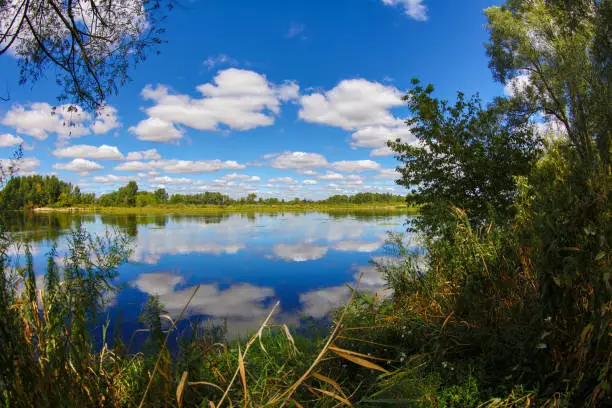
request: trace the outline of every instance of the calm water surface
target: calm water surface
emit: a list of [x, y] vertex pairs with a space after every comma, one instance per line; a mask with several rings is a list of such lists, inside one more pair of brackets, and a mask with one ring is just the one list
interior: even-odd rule
[[331, 309], [348, 300], [349, 291], [345, 283], [354, 283], [358, 274], [363, 273], [361, 288], [371, 291], [382, 291], [384, 283], [380, 275], [370, 263], [371, 258], [387, 255], [384, 246], [388, 232], [405, 232], [407, 216], [402, 214], [383, 214], [279, 213], [275, 214], [232, 214], [191, 216], [181, 215], [79, 215], [59, 214], [23, 215], [15, 218], [12, 230], [30, 243], [38, 272], [43, 271], [46, 255], [53, 243], [57, 243], [59, 256], [65, 253], [67, 239], [71, 230], [82, 224], [91, 233], [101, 233], [110, 228], [117, 228], [134, 237], [134, 251], [127, 264], [120, 266], [118, 282], [123, 288], [111, 301], [107, 311], [109, 316], [115, 316], [121, 311], [124, 328], [129, 330], [138, 327], [138, 319], [148, 295], [156, 294], [170, 315], [177, 316], [197, 284], [202, 286], [188, 308], [189, 317], [201, 316], [216, 322], [226, 321], [230, 333], [245, 333], [256, 328], [277, 299], [281, 302], [281, 310], [275, 319], [296, 327], [305, 317], [323, 319]]

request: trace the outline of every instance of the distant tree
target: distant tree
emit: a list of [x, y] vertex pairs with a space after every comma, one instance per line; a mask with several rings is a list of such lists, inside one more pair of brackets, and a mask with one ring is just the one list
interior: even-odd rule
[[[10, 52], [17, 56], [20, 69], [20, 84], [35, 82], [45, 75], [51, 66], [57, 69], [56, 81], [62, 89], [60, 99], [70, 99], [74, 103], [81, 103], [92, 110], [99, 107], [108, 96], [116, 93], [119, 87], [129, 80], [128, 69], [146, 58], [147, 52], [161, 43], [160, 35], [164, 32], [158, 25], [163, 18], [162, 0], [70, 0], [66, 1], [48, 0], [0, 0], [0, 55]], [[171, 8], [172, 4], [168, 2], [167, 7]]]
[[253, 204], [255, 203], [257, 198], [257, 194], [253, 193], [249, 193], [246, 198], [246, 202], [249, 204]]
[[118, 192], [118, 199], [121, 205], [129, 207], [135, 207], [136, 203], [138, 190], [138, 186], [135, 181], [131, 181], [125, 186], [119, 188]]
[[413, 190], [414, 194], [408, 197], [410, 204], [421, 205], [421, 216], [416, 222], [425, 230], [438, 234], [450, 215], [449, 206], [456, 206], [466, 210], [471, 221], [477, 223], [489, 219], [492, 214], [503, 217], [508, 214], [515, 192], [514, 176], [527, 175], [536, 153], [536, 137], [533, 126], [529, 121], [531, 112], [512, 112], [508, 110], [511, 106], [501, 100], [485, 109], [477, 96], [468, 99], [460, 92], [454, 104], [433, 97], [434, 86], [423, 87], [416, 78], [404, 99], [412, 115], [407, 123], [417, 140], [418, 144], [406, 143], [399, 140], [388, 143], [401, 163], [397, 170], [402, 175], [397, 183]]
[[154, 193], [154, 195], [156, 199], [159, 203], [166, 203], [168, 200], [168, 194], [165, 189], [161, 188], [158, 188]]

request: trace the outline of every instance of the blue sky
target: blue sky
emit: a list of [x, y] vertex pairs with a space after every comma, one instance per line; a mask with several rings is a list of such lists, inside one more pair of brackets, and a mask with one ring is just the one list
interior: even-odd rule
[[160, 56], [152, 55], [132, 72], [133, 81], [121, 89], [119, 95], [108, 100], [108, 107], [97, 121], [86, 113], [72, 118], [77, 127], [65, 128], [58, 119], [62, 114], [51, 116], [49, 110], [56, 102], [55, 73], [31, 86], [18, 86], [17, 60], [9, 55], [0, 56], [1, 88], [10, 91], [10, 102], [0, 102], [0, 157], [9, 157], [18, 142], [24, 141], [26, 158], [21, 171], [55, 175], [80, 186], [85, 191], [100, 193], [112, 190], [132, 179], [137, 181], [143, 190], [164, 187], [171, 192], [218, 191], [239, 197], [253, 191], [263, 196], [319, 198], [334, 194], [349, 194], [366, 191], [403, 193], [394, 183], [396, 161], [383, 146], [388, 137], [413, 140], [403, 121], [407, 113], [400, 100], [413, 77], [435, 85], [438, 97], [453, 98], [459, 89], [469, 95], [478, 91], [485, 101], [503, 93], [503, 87], [492, 80], [483, 44], [487, 39], [483, 9], [500, 2], [472, 0], [466, 2], [423, 0], [270, 0], [262, 2], [230, 0], [183, 1], [169, 15]]

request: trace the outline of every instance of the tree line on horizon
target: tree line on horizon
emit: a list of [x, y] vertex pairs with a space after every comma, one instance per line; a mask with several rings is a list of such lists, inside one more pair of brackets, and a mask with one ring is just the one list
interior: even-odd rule
[[83, 193], [79, 187], [64, 181], [55, 176], [28, 175], [11, 178], [0, 192], [0, 204], [3, 208], [17, 210], [22, 209], [46, 207], [63, 208], [78, 205], [92, 205], [104, 207], [146, 207], [164, 205], [218, 205], [223, 206], [241, 204], [279, 205], [284, 204], [310, 204], [315, 203], [326, 204], [402, 204], [407, 199], [403, 196], [386, 193], [376, 193], [366, 192], [353, 195], [333, 195], [323, 200], [315, 200], [296, 198], [289, 200], [272, 197], [258, 197], [256, 193], [251, 193], [239, 198], [233, 198], [228, 195], [217, 192], [207, 192], [191, 194], [169, 194], [165, 188], [159, 188], [153, 191], [140, 190], [136, 181], [131, 181], [114, 191], [97, 196], [93, 193]]

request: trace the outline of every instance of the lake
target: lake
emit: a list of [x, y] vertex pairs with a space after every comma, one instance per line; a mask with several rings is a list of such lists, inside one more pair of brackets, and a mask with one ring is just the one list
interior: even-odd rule
[[[176, 318], [197, 284], [202, 285], [188, 308], [189, 317], [201, 316], [216, 323], [226, 322], [230, 334], [245, 334], [257, 328], [276, 300], [280, 301], [280, 312], [276, 314], [275, 320], [297, 328], [304, 319], [324, 319], [331, 309], [346, 302], [351, 292], [345, 284], [354, 285], [357, 277], [362, 273], [361, 288], [371, 292], [384, 292], [384, 282], [380, 274], [370, 262], [372, 258], [387, 256], [385, 241], [389, 232], [405, 233], [408, 215], [393, 213], [310, 212], [306, 213], [243, 213], [188, 216], [179, 215], [39, 214], [21, 214], [14, 216], [10, 229], [22, 239], [30, 242], [37, 273], [43, 273], [46, 256], [53, 243], [57, 244], [59, 257], [65, 254], [70, 231], [82, 224], [90, 233], [103, 233], [106, 229], [115, 228], [132, 236], [134, 249], [128, 263], [120, 266], [117, 284], [123, 288], [110, 301], [107, 315], [113, 319], [121, 312], [122, 330], [135, 330], [148, 295], [158, 295], [167, 312]], [[13, 256], [24, 251], [13, 248]]]

